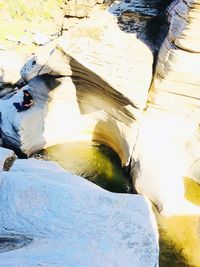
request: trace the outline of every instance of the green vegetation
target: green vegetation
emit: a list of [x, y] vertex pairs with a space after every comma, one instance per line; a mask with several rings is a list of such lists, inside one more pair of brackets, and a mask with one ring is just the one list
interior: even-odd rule
[[36, 31], [40, 31], [44, 33], [51, 33], [56, 32], [59, 28], [61, 24], [62, 16], [62, 6], [65, 1], [59, 0], [29, 0], [31, 1], [23, 0], [0, 0], [0, 41], [4, 41], [10, 36], [18, 38], [21, 36], [27, 35], [27, 32]]
[[13, 19], [27, 19], [29, 20], [40, 17], [48, 19], [54, 17], [55, 13], [56, 12], [60, 9], [64, 1], [60, 0], [56, 0], [58, 1], [52, 0], [32, 0], [28, 1], [24, 0], [14, 0], [16, 1], [10, 0], [1, 0], [0, 4], [1, 12], [6, 12]]

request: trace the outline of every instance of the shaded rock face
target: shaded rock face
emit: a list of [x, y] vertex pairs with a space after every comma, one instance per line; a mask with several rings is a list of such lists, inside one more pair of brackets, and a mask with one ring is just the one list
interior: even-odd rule
[[[59, 40], [57, 47], [47, 46], [25, 64], [21, 72], [22, 78], [28, 82], [28, 86], [36, 104], [29, 110], [20, 114], [16, 113], [12, 104], [22, 97], [20, 93], [3, 102], [0, 108], [2, 115], [2, 122], [1, 126], [5, 142], [13, 144], [28, 155], [42, 148], [67, 141], [78, 140], [92, 140], [99, 141], [111, 147], [119, 155], [123, 165], [128, 165], [137, 136], [138, 124], [142, 111], [146, 105], [148, 90], [151, 81], [153, 56], [148, 47], [134, 36], [124, 32], [119, 29], [116, 18], [108, 12], [102, 12], [96, 14], [67, 33], [64, 37]], [[11, 118], [9, 113], [12, 109], [15, 115]], [[14, 142], [10, 136], [15, 136]], [[48, 75], [48, 82], [44, 75]], [[8, 104], [11, 109], [5, 108]], [[61, 113], [65, 116], [61, 119]], [[31, 127], [28, 121], [32, 122]]]
[[149, 101], [153, 104], [171, 109], [183, 111], [187, 110], [188, 114], [192, 111], [195, 111], [199, 109], [200, 98], [199, 87], [200, 83], [199, 79], [200, 75], [200, 57], [199, 53], [200, 41], [198, 37], [198, 27], [200, 18], [199, 11], [199, 1], [174, 1], [168, 10], [168, 18], [170, 25], [169, 33], [163, 44], [159, 53], [154, 82], [150, 92]]
[[[26, 160], [16, 160], [10, 172], [1, 172], [0, 203], [0, 238], [1, 244], [0, 249], [2, 266], [37, 265], [53, 265], [66, 266], [111, 266], [145, 266], [156, 267], [158, 262], [158, 245], [156, 224], [147, 200], [141, 196], [110, 193], [80, 177], [68, 173], [54, 163], [30, 159]], [[10, 250], [8, 255], [7, 250]]]
[[110, 12], [118, 16], [118, 23], [120, 28], [124, 31], [131, 33], [135, 32], [138, 39], [142, 40], [151, 50], [154, 55], [156, 55], [163, 41], [166, 36], [168, 31], [168, 27], [166, 21], [166, 16], [165, 12], [166, 8], [172, 1], [172, 0], [165, 1], [161, 0], [153, 1], [148, 1], [144, 0], [134, 1], [129, 0], [127, 1], [121, 1], [117, 4], [113, 5], [110, 9]]
[[197, 169], [199, 165], [200, 147], [199, 123], [200, 119], [199, 107], [200, 103], [200, 68], [199, 51], [200, 41], [198, 32], [200, 15], [199, 8], [200, 1], [175, 1], [168, 7], [168, 12], [169, 32], [159, 52], [155, 73], [149, 95], [147, 109], [141, 122], [141, 126], [134, 156], [135, 160], [132, 167], [133, 178], [137, 191], [147, 196], [155, 202], [164, 215], [191, 214], [200, 214], [200, 207], [191, 204], [184, 199], [185, 193], [184, 183], [182, 177], [189, 177], [200, 183], [200, 175]]

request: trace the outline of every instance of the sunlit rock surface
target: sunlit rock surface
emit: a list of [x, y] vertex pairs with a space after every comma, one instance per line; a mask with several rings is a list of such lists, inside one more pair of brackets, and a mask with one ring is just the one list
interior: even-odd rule
[[70, 0], [66, 1], [65, 0], [65, 4], [63, 7], [64, 11], [64, 15], [68, 17], [76, 17], [81, 18], [89, 16], [93, 9], [97, 6], [101, 4], [103, 4], [106, 6], [112, 3], [115, 0], [78, 0], [76, 1]]
[[168, 35], [163, 44], [159, 53], [153, 85], [151, 89], [149, 99], [151, 103], [164, 107], [189, 113], [199, 111], [200, 101], [199, 102], [200, 92], [199, 88], [200, 84], [200, 39], [198, 33], [199, 29], [200, 13], [199, 9], [200, 1], [174, 1], [171, 5], [168, 10], [169, 15], [168, 16], [170, 27]]
[[148, 107], [141, 122], [141, 126], [134, 157], [136, 164], [133, 168], [133, 179], [135, 183], [137, 191], [147, 196], [155, 202], [164, 215], [178, 215], [183, 214], [187, 215], [196, 214], [200, 214], [200, 207], [193, 205], [185, 200], [185, 191], [183, 177], [189, 177], [199, 182], [200, 174], [199, 170], [200, 144], [199, 126], [200, 116], [199, 110], [200, 100], [200, 58], [199, 49], [200, 41], [198, 33], [198, 29], [200, 16], [199, 7], [200, 1], [174, 1], [168, 9], [169, 14], [168, 18], [170, 25], [169, 32], [159, 52], [154, 79], [150, 90], [148, 102]]
[[21, 55], [15, 51], [13, 50], [8, 51], [0, 50], [0, 97], [2, 97], [7, 94], [13, 91], [13, 84], [15, 84], [20, 78], [20, 70], [25, 61], [26, 55], [21, 53]]
[[[200, 207], [196, 206], [185, 200], [185, 190], [183, 178], [188, 175], [188, 173], [199, 152], [199, 141], [194, 122], [188, 120], [188, 118], [175, 113], [163, 110], [158, 110], [154, 108], [149, 108], [144, 114], [140, 126], [137, 143], [133, 154], [132, 171], [133, 182], [138, 192], [146, 196], [154, 202], [163, 215], [169, 216], [174, 215], [185, 215], [200, 214]], [[196, 182], [199, 176], [196, 164]]]
[[[76, 26], [58, 41], [56, 48], [50, 45], [39, 51], [37, 55], [27, 62], [21, 71], [22, 78], [29, 82], [28, 87], [34, 99], [35, 103], [31, 109], [18, 115], [11, 103], [21, 98], [21, 92], [5, 102], [0, 107], [2, 114], [2, 129], [5, 141], [19, 148], [28, 155], [42, 148], [67, 141], [82, 140], [97, 140], [111, 147], [120, 156], [123, 166], [128, 164], [137, 136], [138, 123], [140, 119], [141, 112], [145, 107], [152, 74], [152, 64], [153, 58], [150, 49], [133, 34], [129, 34], [121, 30], [117, 23], [117, 18], [108, 11], [94, 13], [92, 17]], [[37, 75], [51, 74], [47, 77]], [[11, 141], [10, 136], [16, 139]]]
[[1, 172], [0, 203], [0, 237], [7, 237], [8, 242], [10, 237], [23, 237], [24, 240], [29, 240], [28, 244], [19, 249], [1, 253], [0, 266], [26, 266], [45, 265], [72, 266], [100, 266], [128, 266], [148, 266], [157, 267], [158, 255], [157, 232], [155, 229], [155, 221], [148, 203], [144, 197], [135, 195], [110, 193], [80, 177], [66, 172], [55, 163], [39, 161], [34, 159], [16, 160], [10, 172]]

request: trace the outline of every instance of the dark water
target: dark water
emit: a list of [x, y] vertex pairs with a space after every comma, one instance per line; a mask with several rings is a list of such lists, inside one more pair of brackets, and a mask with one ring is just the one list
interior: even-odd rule
[[131, 181], [125, 171], [121, 166], [120, 160], [114, 151], [105, 145], [101, 145], [97, 143], [87, 142], [72, 142], [59, 145], [53, 146], [34, 154], [34, 157], [43, 159], [48, 160], [52, 160], [56, 162], [65, 169], [69, 171], [85, 178], [98, 185], [103, 188], [112, 192], [125, 193], [132, 193], [132, 188]]

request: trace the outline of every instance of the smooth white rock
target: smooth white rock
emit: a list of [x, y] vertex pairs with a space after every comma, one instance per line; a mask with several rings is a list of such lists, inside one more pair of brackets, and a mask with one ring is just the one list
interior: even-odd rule
[[188, 173], [193, 173], [192, 180], [200, 181], [199, 171], [197, 174], [197, 165], [194, 166], [193, 171], [191, 168], [193, 164], [200, 155], [200, 147], [199, 128], [191, 116], [191, 118], [181, 116], [180, 114], [159, 109], [153, 108], [149, 108], [144, 114], [140, 124], [140, 128], [137, 143], [133, 154], [132, 173], [133, 182], [137, 191], [138, 192], [152, 200], [157, 206], [160, 212], [165, 216], [196, 215], [200, 215], [200, 206], [192, 204], [185, 197], [184, 177], [188, 177]]
[[100, 267], [104, 266], [109, 267], [113, 267], [117, 266], [122, 267], [153, 267], [157, 266], [158, 258], [158, 243], [155, 219], [150, 208], [148, 201], [140, 195], [118, 194], [109, 192], [82, 178], [68, 173], [56, 164], [49, 162], [45, 162], [32, 159], [26, 160], [16, 160], [10, 172], [1, 172], [0, 201], [0, 235], [7, 235], [16, 234], [33, 238], [33, 242], [26, 246], [9, 252], [5, 252], [0, 255], [0, 266], [66, 266], [71, 267], [78, 266], [91, 267], [95, 266]]

